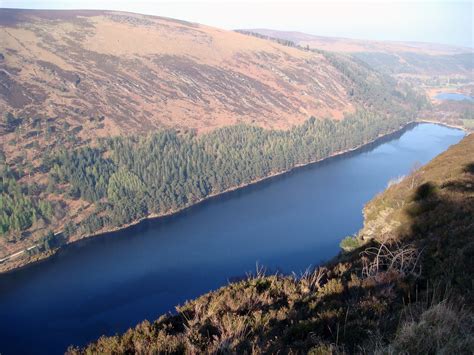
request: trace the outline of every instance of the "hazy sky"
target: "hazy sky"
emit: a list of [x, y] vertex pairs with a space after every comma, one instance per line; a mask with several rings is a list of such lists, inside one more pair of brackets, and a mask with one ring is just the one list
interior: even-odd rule
[[290, 1], [250, 0], [245, 1], [225, 0], [177, 0], [173, 1], [159, 0], [139, 0], [135, 1], [115, 0], [68, 0], [64, 1], [52, 0], [0, 0], [0, 7], [72, 9], [115, 9], [171, 17], [210, 25], [227, 29], [246, 28], [265, 28], [300, 31], [318, 35], [337, 36], [355, 38], [422, 41], [452, 44], [473, 47], [473, 1], [425, 1], [421, 0], [407, 1], [341, 1], [337, 0], [327, 1]]

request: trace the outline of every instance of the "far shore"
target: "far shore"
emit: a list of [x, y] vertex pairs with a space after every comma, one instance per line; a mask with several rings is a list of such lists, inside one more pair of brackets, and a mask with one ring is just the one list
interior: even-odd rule
[[287, 174], [301, 168], [322, 162], [332, 158], [338, 157], [355, 152], [389, 137], [422, 123], [427, 123], [436, 124], [465, 131], [469, 134], [469, 131], [463, 127], [444, 123], [438, 121], [422, 120], [414, 120], [406, 124], [391, 132], [381, 135], [374, 139], [356, 147], [336, 152], [324, 158], [298, 164], [289, 169], [272, 173], [264, 177], [256, 179], [250, 182], [233, 187], [220, 192], [211, 194], [205, 197], [192, 202], [181, 208], [161, 213], [153, 213], [125, 225], [104, 229], [99, 232], [75, 237], [74, 239], [52, 251], [40, 253], [24, 259], [16, 259], [17, 263], [13, 261], [16, 257], [21, 256], [28, 250], [35, 248], [30, 246], [28, 249], [24, 249], [3, 257], [0, 267], [3, 263], [4, 269], [0, 271], [0, 275], [29, 267], [55, 255], [60, 249], [64, 249], [70, 245], [83, 241], [92, 237], [103, 236], [115, 232], [123, 230], [136, 225], [144, 221], [172, 216], [180, 213], [201, 203], [237, 190], [280, 176]]
[[428, 123], [435, 124], [451, 128], [462, 130], [468, 134], [469, 134], [472, 132], [463, 126], [451, 124], [434, 120], [425, 119], [421, 119], [414, 122], [423, 123]]

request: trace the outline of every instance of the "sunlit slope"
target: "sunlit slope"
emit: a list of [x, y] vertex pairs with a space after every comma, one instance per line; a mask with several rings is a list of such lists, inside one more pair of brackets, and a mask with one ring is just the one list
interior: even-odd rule
[[339, 119], [355, 110], [355, 102], [348, 94], [349, 88], [342, 78], [342, 74], [320, 54], [306, 52], [233, 32], [170, 19], [119, 12], [2, 10], [0, 18], [0, 54], [0, 106], [3, 111], [12, 111], [18, 115], [38, 115], [63, 118], [72, 124], [104, 115], [103, 128], [95, 127], [94, 134], [102, 135], [144, 130], [166, 126], [205, 129], [241, 122], [274, 128], [288, 128], [305, 120], [312, 115]]

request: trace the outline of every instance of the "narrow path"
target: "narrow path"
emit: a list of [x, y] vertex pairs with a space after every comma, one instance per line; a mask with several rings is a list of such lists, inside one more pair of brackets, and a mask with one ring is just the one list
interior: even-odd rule
[[22, 254], [35, 248], [38, 247], [39, 244], [36, 244], [27, 248], [12, 254], [8, 255], [5, 257], [1, 259], [0, 258], [0, 263], [2, 263], [8, 260], [16, 257], [21, 255]]

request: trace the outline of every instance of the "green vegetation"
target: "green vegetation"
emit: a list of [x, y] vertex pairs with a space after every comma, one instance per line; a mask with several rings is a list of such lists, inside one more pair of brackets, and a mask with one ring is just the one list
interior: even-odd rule
[[[399, 183], [391, 186], [367, 205], [365, 227], [358, 233], [367, 242], [351, 252], [345, 253], [326, 265], [296, 277], [277, 275], [265, 276], [261, 270], [244, 280], [228, 285], [177, 308], [176, 315], [165, 315], [153, 322], [146, 321], [122, 335], [103, 337], [83, 349], [71, 348], [67, 351], [72, 354], [117, 353], [308, 353], [315, 354], [338, 353], [400, 353], [427, 354], [444, 353], [471, 354], [474, 349], [474, 286], [472, 279], [474, 268], [474, 163], [470, 152], [474, 152], [474, 136], [471, 135]], [[401, 223], [387, 223], [387, 218]]]
[[352, 251], [360, 247], [362, 243], [360, 239], [356, 236], [347, 236], [347, 237], [343, 239], [340, 243], [340, 247], [343, 251], [348, 252]]
[[18, 182], [18, 175], [13, 172], [6, 164], [0, 161], [0, 236], [10, 236], [16, 239], [20, 234], [19, 232], [24, 231], [40, 220], [47, 221], [52, 217], [53, 211], [52, 205], [48, 202], [37, 197], [40, 190], [39, 186], [35, 185], [24, 186]]
[[343, 80], [347, 80], [352, 87], [351, 94], [358, 102], [363, 102], [366, 107], [370, 107], [378, 112], [385, 112], [395, 116], [405, 116], [409, 111], [415, 119], [418, 110], [428, 105], [428, 101], [425, 95], [420, 94], [415, 91], [408, 85], [399, 83], [393, 78], [386, 74], [382, 74], [375, 71], [367, 64], [363, 61], [351, 56], [321, 51], [320, 52], [331, 64], [343, 74]]
[[293, 41], [269, 36], [254, 32], [245, 30], [235, 30], [235, 32], [250, 36], [272, 41], [288, 47], [291, 47], [304, 48], [295, 44]]
[[[77, 145], [78, 141], [64, 139], [68, 135], [62, 129], [72, 131], [66, 124], [62, 126], [53, 120], [17, 118], [8, 113], [5, 119], [10, 125], [15, 124], [15, 136], [33, 139], [27, 151], [8, 161], [4, 153], [0, 155], [2, 171], [0, 230], [6, 241], [15, 242], [30, 240], [29, 244], [42, 244], [41, 236], [49, 230], [63, 231], [64, 243], [73, 235], [88, 235], [107, 228], [122, 226], [152, 214], [166, 214], [191, 205], [202, 199], [293, 168], [369, 142], [384, 134], [394, 131], [413, 120], [413, 113], [407, 112], [396, 97], [393, 105], [382, 105], [386, 98], [377, 100], [366, 93], [367, 103], [381, 112], [375, 115], [372, 111], [360, 110], [340, 121], [311, 118], [303, 124], [287, 131], [271, 130], [245, 125], [229, 126], [198, 137], [193, 131], [162, 130], [143, 136], [118, 137], [98, 140], [92, 145]], [[25, 134], [23, 130], [36, 127], [54, 130], [54, 138], [44, 148], [37, 141], [40, 130]], [[350, 79], [357, 93], [365, 73], [360, 73]], [[74, 214], [68, 208], [75, 200], [80, 207]], [[40, 184], [35, 174], [46, 175]], [[62, 218], [68, 214], [65, 227]], [[24, 127], [19, 125], [14, 122], [23, 122]]]
[[470, 118], [472, 119], [462, 119], [463, 126], [467, 128], [469, 130], [474, 130], [474, 118]]
[[247, 184], [275, 173], [288, 170], [298, 165], [325, 158], [335, 153], [362, 145], [382, 135], [398, 129], [411, 119], [405, 116], [390, 119], [365, 112], [360, 112], [339, 122], [328, 120], [310, 119], [304, 124], [287, 131], [267, 130], [251, 126], [241, 125], [223, 128], [202, 136], [197, 136], [191, 132], [162, 131], [139, 137], [120, 137], [104, 140], [95, 148], [87, 147], [73, 151], [63, 150], [47, 164], [51, 167], [50, 178], [54, 186], [67, 184], [67, 193], [70, 198], [79, 198], [96, 203], [96, 212], [82, 222], [82, 232], [90, 233], [105, 226], [119, 226], [151, 214], [167, 213], [190, 205], [206, 197], [239, 186]]
[[6, 132], [11, 132], [13, 131], [22, 124], [22, 120], [21, 118], [17, 118], [10, 112], [6, 112], [3, 116], [3, 120], [2, 124]]
[[48, 231], [46, 235], [41, 238], [39, 248], [43, 251], [49, 251], [58, 245], [58, 238], [52, 231]]
[[76, 151], [70, 152], [65, 150], [58, 154], [50, 173], [50, 177], [54, 183], [61, 183], [68, 182], [73, 186], [69, 193], [72, 196], [79, 196], [90, 201], [97, 201], [106, 196], [107, 192], [107, 181], [112, 173], [114, 168], [111, 161], [102, 158], [103, 150], [86, 147]]

